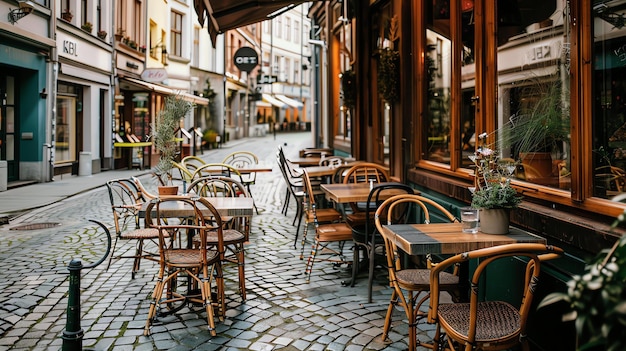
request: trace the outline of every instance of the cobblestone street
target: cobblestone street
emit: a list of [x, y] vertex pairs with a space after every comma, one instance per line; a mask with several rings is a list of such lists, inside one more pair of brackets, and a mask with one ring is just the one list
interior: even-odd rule
[[[292, 224], [296, 205], [292, 199], [287, 217], [281, 213], [286, 188], [276, 164], [275, 154], [278, 145], [285, 145], [287, 156], [295, 156], [300, 148], [310, 146], [311, 134], [293, 133], [247, 139], [221, 149], [205, 151], [202, 157], [210, 162], [219, 162], [230, 152], [244, 150], [255, 152], [263, 163], [275, 165], [273, 173], [259, 173], [252, 189], [260, 214], [253, 217], [250, 241], [246, 246], [246, 276], [247, 300], [243, 302], [236, 292], [236, 265], [226, 265], [225, 271], [228, 305], [225, 321], [216, 321], [218, 336], [210, 337], [202, 308], [186, 307], [173, 315], [158, 318], [149, 337], [143, 336], [157, 264], [144, 260], [136, 279], [131, 279], [132, 259], [115, 260], [107, 272], [105, 262], [92, 270], [83, 270], [81, 285], [81, 325], [85, 333], [83, 343], [85, 349], [103, 350], [406, 350], [407, 325], [402, 310], [396, 310], [389, 343], [383, 343], [380, 337], [390, 294], [383, 272], [374, 286], [374, 303], [367, 304], [366, 272], [362, 272], [356, 287], [343, 287], [340, 282], [350, 277], [349, 267], [335, 268], [328, 262], [316, 263], [310, 283], [305, 283], [304, 275], [305, 261], [300, 260], [300, 248], [292, 247], [296, 228]], [[93, 219], [112, 227], [112, 217], [106, 187], [100, 186], [93, 190], [70, 197], [60, 202], [24, 213], [0, 228], [0, 264], [3, 268], [0, 283], [0, 350], [60, 350], [66, 321], [68, 282], [67, 264], [75, 257], [88, 264], [103, 256], [106, 244], [101, 231], [88, 220]], [[27, 230], [12, 230], [20, 225], [50, 223], [50, 228]], [[419, 337], [423, 340], [433, 333], [432, 326], [421, 324]], [[135, 250], [133, 242], [118, 242], [118, 252]], [[139, 178], [146, 184], [152, 185], [152, 179], [145, 173]], [[350, 245], [346, 245], [346, 255], [352, 256]], [[304, 255], [311, 251], [308, 243]]]

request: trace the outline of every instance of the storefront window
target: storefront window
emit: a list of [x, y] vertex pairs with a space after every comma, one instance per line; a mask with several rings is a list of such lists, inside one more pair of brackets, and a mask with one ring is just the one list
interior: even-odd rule
[[56, 131], [55, 136], [55, 163], [59, 164], [76, 161], [76, 98], [72, 96], [65, 96], [59, 95], [57, 99]]
[[626, 94], [626, 30], [624, 20], [626, 9], [621, 2], [605, 2], [599, 3], [595, 0], [592, 12], [594, 17], [593, 26], [594, 49], [593, 78], [593, 144], [592, 148], [593, 172], [593, 195], [598, 197], [609, 198], [626, 191], [626, 104], [625, 100]]
[[452, 52], [450, 36], [450, 1], [436, 1], [428, 18], [428, 28], [426, 32], [426, 45], [425, 66], [428, 83], [428, 91], [426, 105], [426, 111], [427, 141], [425, 158], [432, 161], [450, 164], [451, 110], [451, 93], [452, 75], [451, 66]]
[[498, 1], [497, 27], [498, 35], [498, 49], [497, 53], [499, 93], [496, 138], [503, 157], [515, 166], [512, 176], [519, 180], [545, 186], [567, 190], [571, 189], [570, 140], [570, 122], [569, 63], [570, 31], [567, 4], [561, 1], [552, 1], [540, 3], [529, 0], [520, 2]]

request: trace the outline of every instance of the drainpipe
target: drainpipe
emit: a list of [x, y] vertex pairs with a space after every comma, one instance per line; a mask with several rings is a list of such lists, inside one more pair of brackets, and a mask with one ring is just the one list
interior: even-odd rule
[[[46, 122], [46, 141], [43, 146], [43, 150], [42, 160], [44, 172], [42, 173], [41, 178], [44, 182], [49, 182], [54, 181], [54, 161], [55, 151], [56, 107], [59, 66], [58, 61], [58, 51], [56, 45], [50, 49], [49, 61], [47, 75], [49, 94], [49, 99], [46, 103], [46, 109], [51, 112], [48, 114], [49, 118]], [[50, 0], [51, 15], [49, 23], [49, 28], [50, 38], [56, 42], [57, 25], [56, 14], [56, 0]], [[45, 154], [49, 155], [45, 161]]]

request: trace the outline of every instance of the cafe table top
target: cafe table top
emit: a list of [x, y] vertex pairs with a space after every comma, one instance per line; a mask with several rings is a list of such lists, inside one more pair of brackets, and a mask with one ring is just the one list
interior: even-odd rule
[[[289, 158], [288, 161], [301, 167], [304, 167], [319, 166], [319, 164], [322, 159], [321, 157], [295, 157], [293, 158]], [[352, 158], [344, 158], [344, 160], [348, 162], [348, 164], [357, 162], [356, 161], [356, 160]]]
[[[252, 198], [248, 197], [205, 197], [203, 198], [212, 204], [221, 216], [226, 217], [252, 217], [254, 210], [254, 202]], [[189, 206], [185, 207], [181, 203], [173, 202], [166, 202], [162, 204], [161, 211], [167, 211], [164, 215], [174, 217], [185, 217], [193, 215]], [[145, 211], [149, 202], [145, 202], [142, 206], [139, 215], [141, 216], [145, 216]], [[208, 208], [204, 210], [208, 212]]]
[[274, 168], [270, 165], [260, 164], [252, 164], [248, 165], [239, 167], [234, 167], [242, 174], [246, 174], [260, 172], [272, 172], [272, 168]]
[[[321, 184], [320, 188], [324, 191], [326, 199], [339, 203], [362, 202], [367, 201], [371, 189], [369, 183], [362, 182], [364, 183], [351, 183], [345, 184], [341, 183], [327, 184]], [[405, 191], [393, 189], [387, 189], [381, 195], [380, 199], [385, 199], [394, 195], [405, 194]], [[415, 190], [415, 194], [419, 194], [419, 192]]]
[[455, 254], [500, 245], [516, 243], [546, 243], [546, 239], [516, 228], [511, 227], [509, 234], [501, 235], [487, 234], [480, 232], [474, 234], [468, 233], [463, 233], [461, 229], [461, 223], [432, 223], [430, 224], [395, 224], [382, 226], [383, 233], [389, 237], [395, 238], [396, 245], [405, 252], [411, 255], [422, 255], [430, 253]]

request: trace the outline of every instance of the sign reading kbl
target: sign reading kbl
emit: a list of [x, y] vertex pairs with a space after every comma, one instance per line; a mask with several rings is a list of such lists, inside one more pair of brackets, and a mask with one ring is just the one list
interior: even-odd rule
[[258, 64], [258, 54], [253, 48], [249, 47], [241, 47], [235, 52], [234, 57], [235, 66], [242, 71], [248, 72], [248, 73], [252, 71]]

